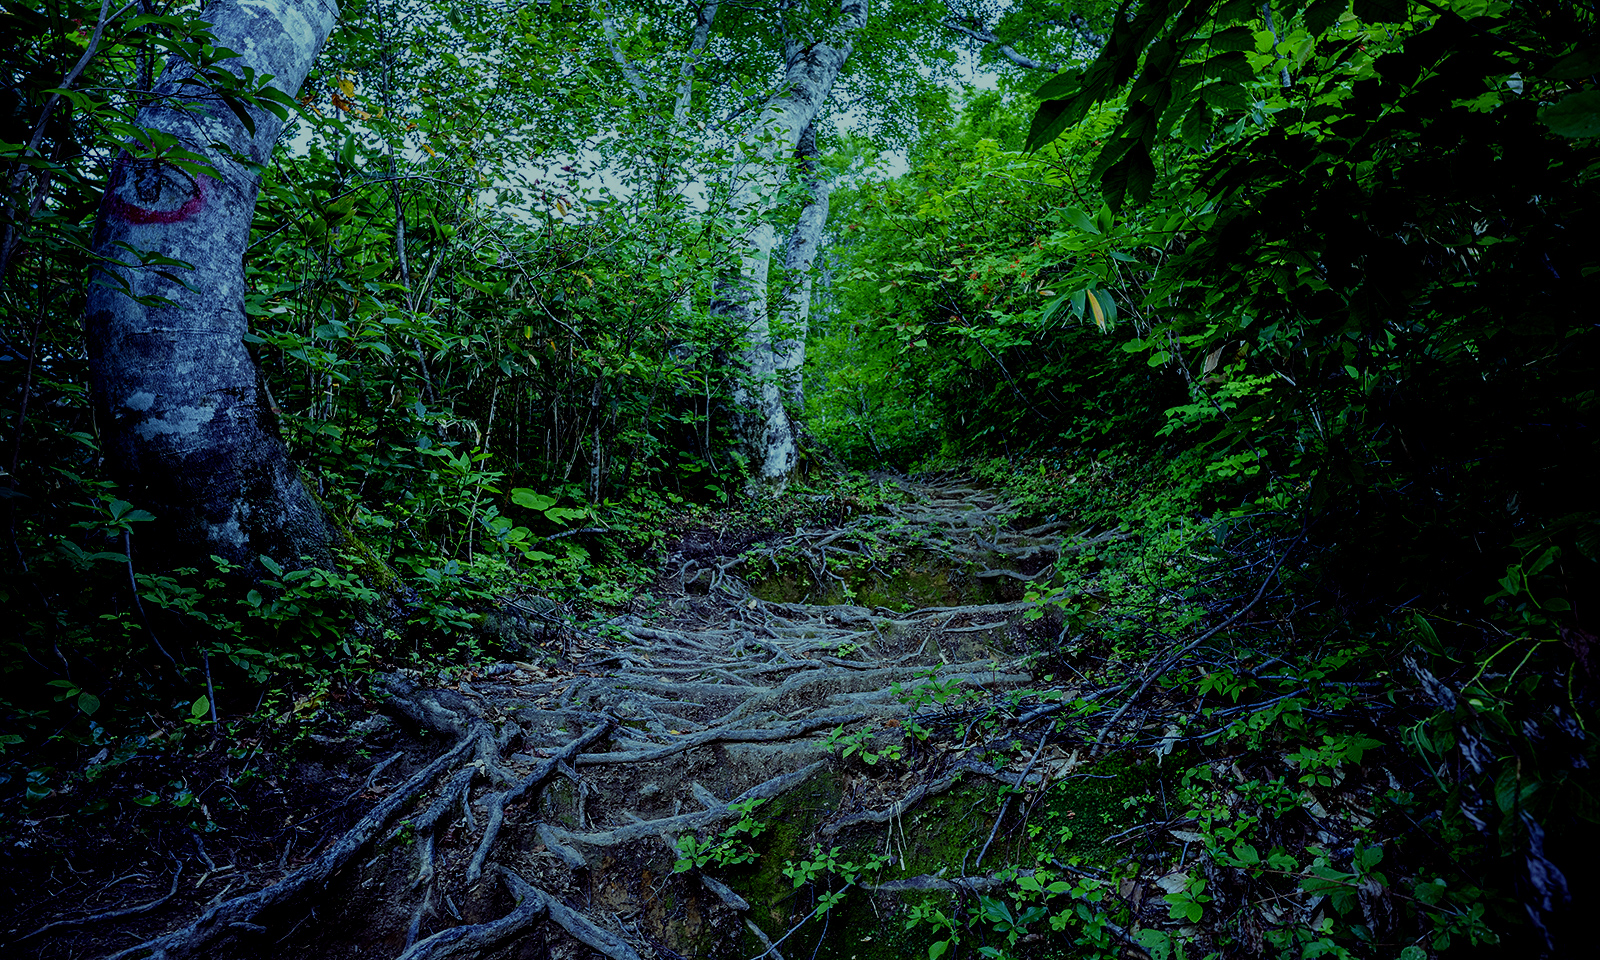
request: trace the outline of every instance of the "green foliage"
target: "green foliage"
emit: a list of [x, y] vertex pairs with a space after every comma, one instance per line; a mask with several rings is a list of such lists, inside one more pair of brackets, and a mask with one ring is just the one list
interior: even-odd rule
[[740, 816], [738, 820], [715, 836], [702, 837], [689, 833], [680, 836], [675, 845], [679, 855], [672, 872], [679, 873], [708, 866], [726, 867], [753, 862], [759, 855], [750, 843], [767, 831], [769, 825], [754, 817], [754, 811], [765, 801], [755, 798], [731, 804], [729, 808]]
[[[951, 98], [927, 81], [948, 75], [947, 4], [901, 3], [873, 19], [842, 82], [875, 119], [859, 138], [822, 130], [838, 189], [803, 383], [815, 453], [869, 469], [955, 463], [1015, 497], [1022, 517], [1081, 537], [1030, 585], [1029, 655], [1045, 682], [1009, 704], [931, 676], [896, 693], [911, 715], [902, 745], [836, 729], [828, 746], [875, 767], [954, 730], [987, 742], [1017, 710], [1050, 707], [1056, 735], [1108, 740], [1106, 697], [1136, 685], [1171, 714], [1120, 749], [1156, 767], [1120, 806], [1069, 819], [1070, 787], [1056, 783], [995, 887], [969, 903], [916, 902], [905, 917], [942, 954], [1021, 955], [1041, 940], [1080, 956], [1115, 956], [1132, 939], [1154, 957], [1239, 954], [1419, 958], [1463, 943], [1543, 950], [1565, 894], [1592, 895], [1582, 858], [1600, 811], [1594, 740], [1600, 517], [1593, 506], [1597, 137], [1593, 10], [1572, 3], [1154, 1], [1088, 5], [1068, 22], [1053, 3], [973, 7], [968, 21], [1028, 57], [1067, 64], [1053, 76]], [[0, 413], [5, 429], [0, 731], [3, 790], [34, 804], [74, 777], [52, 766], [50, 743], [133, 755], [147, 715], [167, 724], [162, 749], [265, 712], [312, 710], [382, 660], [455, 666], [480, 656], [484, 615], [510, 593], [621, 607], [664, 532], [722, 521], [775, 530], [806, 516], [850, 517], [891, 495], [859, 477], [799, 490], [814, 501], [732, 503], [739, 468], [724, 434], [742, 339], [711, 307], [748, 224], [725, 205], [729, 169], [747, 160], [719, 131], [771, 90], [782, 31], [834, 4], [725, 5], [680, 124], [671, 89], [637, 90], [598, 37], [601, 7], [368, 1], [352, 4], [297, 104], [224, 70], [188, 5], [156, 3], [108, 24], [91, 50], [97, 7], [18, 0], [5, 6], [0, 124]], [[208, 97], [289, 117], [289, 134], [266, 177], [247, 256], [249, 343], [288, 443], [343, 540], [337, 569], [277, 567], [249, 584], [225, 563], [173, 569], [154, 552], [153, 517], [103, 478], [80, 323], [95, 205], [118, 149], [203, 174], [191, 149], [131, 122], [167, 55], [194, 62]], [[687, 7], [612, 6], [620, 50], [647, 75], [677, 74]], [[678, 870], [746, 864], [765, 828], [748, 804], [727, 831], [679, 838]], [[819, 849], [785, 871], [826, 913], [880, 864]], [[1097, 855], [1113, 817], [1138, 810], [1161, 886]], [[132, 800], [199, 828], [191, 786], [180, 779]], [[880, 177], [873, 150], [906, 146], [907, 173]], [[793, 189], [762, 199], [772, 224], [793, 216]], [[1143, 672], [1198, 636], [1206, 641], [1146, 683]], [[628, 187], [603, 185], [601, 159]]]
[[1070, 443], [1144, 428], [1159, 417], [1148, 396], [1165, 397], [1161, 374], [1122, 354], [1104, 355], [1103, 335], [1121, 338], [1142, 326], [1135, 311], [1144, 295], [1137, 267], [1173, 228], [1165, 222], [1122, 219], [1082, 192], [1085, 175], [1076, 151], [1102, 134], [1111, 117], [1102, 112], [1062, 144], [1028, 157], [1004, 146], [1005, 125], [1018, 111], [992, 94], [982, 94], [955, 129], [933, 133], [904, 178], [838, 192], [840, 269], [832, 277], [839, 308], [820, 326], [809, 422], [815, 434], [853, 462], [910, 464], [937, 452], [1012, 452], [1022, 436], [1051, 436]]

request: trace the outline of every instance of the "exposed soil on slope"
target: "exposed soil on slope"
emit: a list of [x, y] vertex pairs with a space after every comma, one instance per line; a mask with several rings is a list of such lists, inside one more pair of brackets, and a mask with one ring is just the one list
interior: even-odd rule
[[[95, 783], [120, 810], [112, 836], [76, 832], [69, 822], [33, 823], [10, 868], [12, 910], [0, 929], [8, 954], [47, 957], [753, 957], [842, 944], [840, 928], [804, 929], [829, 878], [799, 888], [781, 870], [818, 849], [877, 859], [872, 883], [859, 882], [855, 921], [870, 932], [907, 897], [977, 874], [1003, 820], [953, 803], [963, 793], [992, 801], [1003, 784], [1027, 801], [1078, 764], [1048, 740], [1040, 704], [1016, 696], [1039, 667], [1030, 638], [1055, 629], [1048, 620], [1027, 620], [1026, 582], [1078, 543], [1059, 521], [1015, 529], [1010, 506], [959, 482], [903, 484], [904, 500], [879, 513], [774, 536], [695, 530], [670, 552], [652, 592], [657, 602], [562, 643], [564, 657], [488, 664], [446, 688], [403, 670], [375, 679], [367, 703], [324, 704], [325, 726], [291, 752], [263, 728], [259, 743], [220, 745], [184, 771], [144, 770], [135, 756]], [[216, 832], [203, 835], [137, 802], [154, 794], [153, 806], [201, 803]], [[1005, 749], [975, 737], [970, 715], [1006, 703]], [[819, 923], [853, 922], [842, 909]]]

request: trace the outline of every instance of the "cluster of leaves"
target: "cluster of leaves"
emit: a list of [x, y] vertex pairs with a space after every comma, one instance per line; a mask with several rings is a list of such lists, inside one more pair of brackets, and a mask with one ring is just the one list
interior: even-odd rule
[[[1425, 955], [1454, 943], [1529, 938], [1535, 949], [1569, 935], [1594, 816], [1595, 596], [1600, 567], [1588, 466], [1597, 456], [1593, 417], [1596, 133], [1592, 10], [1510, 3], [1347, 4], [1341, 1], [1264, 8], [1258, 3], [1152, 3], [1118, 19], [1096, 61], [1050, 80], [1022, 154], [1003, 97], [983, 93], [898, 181], [858, 187], [839, 243], [838, 300], [822, 351], [851, 361], [819, 370], [813, 429], [861, 459], [1003, 452], [1009, 460], [980, 470], [1013, 488], [1039, 517], [1070, 517], [1096, 532], [1121, 527], [1129, 538], [1068, 558], [1035, 595], [1066, 593], [1062, 637], [1084, 637], [1094, 654], [1138, 664], [1246, 598], [1274, 555], [1299, 541], [1277, 580], [1295, 603], [1251, 616], [1285, 637], [1230, 629], [1162, 677], [1157, 688], [1201, 706], [1145, 746], [1198, 748], [1186, 797], [1209, 864], [1165, 895], [1197, 932], [1152, 934], [1146, 949]], [[974, 178], [985, 182], [981, 204], [960, 199]]]
[[[0, 598], [8, 610], [0, 732], [38, 768], [37, 741], [116, 736], [145, 711], [185, 713], [198, 696], [237, 713], [283, 684], [328, 688], [386, 657], [475, 657], [483, 615], [511, 591], [540, 592], [580, 604], [625, 601], [617, 586], [638, 576], [631, 555], [678, 500], [718, 495], [731, 463], [717, 428], [729, 392], [724, 357], [736, 338], [709, 317], [710, 278], [728, 261], [723, 221], [696, 213], [684, 198], [586, 190], [584, 165], [529, 167], [593, 135], [600, 113], [568, 109], [574, 100], [606, 101], [612, 92], [580, 56], [592, 11], [557, 4], [519, 9], [374, 0], [349, 6], [296, 104], [226, 70], [192, 3], [159, 3], [117, 11], [79, 4], [6, 3], [0, 174], [0, 363], [6, 436], [0, 497], [6, 531]], [[249, 343], [285, 437], [342, 541], [338, 569], [268, 570], [265, 582], [248, 583], [224, 563], [174, 569], [138, 548], [149, 519], [103, 479], [80, 320], [94, 214], [110, 163], [124, 148], [191, 164], [182, 144], [170, 143], [133, 123], [169, 55], [200, 66], [192, 94], [291, 114], [280, 154], [265, 176], [247, 256]], [[14, 791], [29, 772], [18, 766], [0, 774]]]

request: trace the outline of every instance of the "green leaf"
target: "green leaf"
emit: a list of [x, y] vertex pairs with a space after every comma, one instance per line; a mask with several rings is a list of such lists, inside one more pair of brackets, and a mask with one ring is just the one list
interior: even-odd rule
[[77, 699], [77, 704], [82, 711], [87, 715], [92, 715], [101, 707], [101, 701], [95, 696], [86, 692], [82, 692]]
[[1337, 22], [1350, 5], [1350, 0], [1318, 0], [1304, 13], [1304, 23], [1308, 32], [1314, 36], [1322, 34]]
[[204, 717], [210, 709], [209, 697], [201, 696], [191, 705], [191, 717], [197, 719]]
[[1540, 113], [1540, 119], [1556, 133], [1571, 138], [1586, 138], [1600, 136], [1600, 90], [1592, 90], [1569, 95], [1551, 106], [1544, 108]]
[[1353, 11], [1358, 18], [1369, 23], [1388, 23], [1405, 21], [1408, 16], [1408, 0], [1354, 0]]
[[1233, 26], [1212, 35], [1207, 42], [1212, 49], [1218, 51], [1237, 51], [1254, 50], [1255, 46], [1254, 31], [1248, 26]]
[[1255, 71], [1251, 66], [1247, 55], [1240, 51], [1230, 51], [1209, 58], [1205, 64], [1205, 75], [1241, 83], [1254, 79]]
[[1531, 578], [1545, 569], [1561, 556], [1560, 546], [1550, 546], [1532, 563], [1528, 567], [1524, 576]]
[[1142, 203], [1148, 200], [1155, 180], [1155, 170], [1147, 147], [1141, 143], [1131, 147], [1124, 156], [1109, 168], [1101, 179], [1102, 187], [1111, 208], [1120, 210], [1127, 201]]
[[1054, 99], [1042, 103], [1033, 117], [1024, 146], [1025, 151], [1034, 151], [1056, 139], [1078, 119], [1069, 108], [1073, 101], [1065, 99]]
[[1070, 223], [1079, 229], [1091, 234], [1100, 236], [1101, 232], [1094, 220], [1078, 207], [1068, 206], [1062, 212], [1062, 216]]
[[1212, 123], [1212, 115], [1210, 106], [1202, 101], [1195, 104], [1182, 121], [1180, 133], [1185, 144], [1195, 150], [1203, 150], [1211, 137]]
[[1242, 85], [1226, 81], [1216, 81], [1200, 89], [1199, 94], [1204, 103], [1223, 109], [1240, 111], [1249, 109], [1254, 104], [1254, 99]]
[[543, 512], [550, 509], [558, 502], [559, 498], [541, 494], [527, 488], [514, 488], [511, 492], [512, 501], [517, 505], [531, 510]]
[[275, 576], [283, 576], [284, 569], [279, 563], [272, 558], [264, 554], [259, 557], [262, 567]]
[[1057, 74], [1037, 88], [1034, 95], [1041, 99], [1053, 100], [1069, 98], [1080, 90], [1082, 75], [1081, 71], [1069, 70]]
[[930, 945], [928, 951], [928, 956], [929, 960], [937, 960], [947, 952], [952, 943], [950, 940], [945, 940], [936, 942]]
[[1507, 766], [1497, 779], [1495, 785], [1495, 797], [1496, 803], [1502, 813], [1510, 813], [1516, 804], [1519, 782], [1518, 775], [1515, 767]]
[[1600, 46], [1595, 46], [1573, 52], [1555, 62], [1549, 69], [1543, 71], [1541, 75], [1549, 79], [1566, 80], [1580, 80], [1600, 72]]
[[1413, 622], [1417, 632], [1420, 643], [1431, 652], [1437, 654], [1443, 654], [1443, 646], [1433, 628], [1427, 619], [1419, 613], [1413, 613]]
[[1217, 15], [1217, 22], [1222, 23], [1227, 23], [1239, 21], [1253, 21], [1259, 16], [1260, 4], [1257, 0], [1231, 0], [1222, 6]]

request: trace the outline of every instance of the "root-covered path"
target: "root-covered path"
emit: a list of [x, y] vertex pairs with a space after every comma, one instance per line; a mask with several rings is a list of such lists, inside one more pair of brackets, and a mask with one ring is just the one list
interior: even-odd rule
[[[250, 956], [471, 957], [783, 957], [782, 936], [818, 913], [788, 904], [740, 871], [781, 835], [784, 849], [805, 853], [869, 830], [894, 864], [908, 813], [968, 778], [1026, 790], [1073, 763], [1044, 753], [1047, 704], [1018, 694], [1033, 681], [1015, 642], [1030, 607], [1022, 586], [1085, 540], [1057, 521], [1016, 529], [1012, 506], [968, 485], [902, 482], [905, 498], [877, 515], [758, 542], [732, 556], [689, 536], [665, 562], [653, 612], [616, 618], [575, 645], [578, 654], [560, 668], [517, 661], [494, 664], [448, 689], [429, 686], [417, 674], [390, 673], [374, 684], [388, 711], [444, 745], [400, 770], [362, 820], [277, 881], [216, 903], [137, 946], [105, 954], [119, 959]], [[1002, 732], [1021, 761], [999, 761], [952, 718], [954, 702], [991, 703], [1009, 704]], [[877, 889], [930, 889], [979, 872], [988, 842], [939, 875], [897, 876]], [[901, 585], [895, 604], [872, 605]]]

